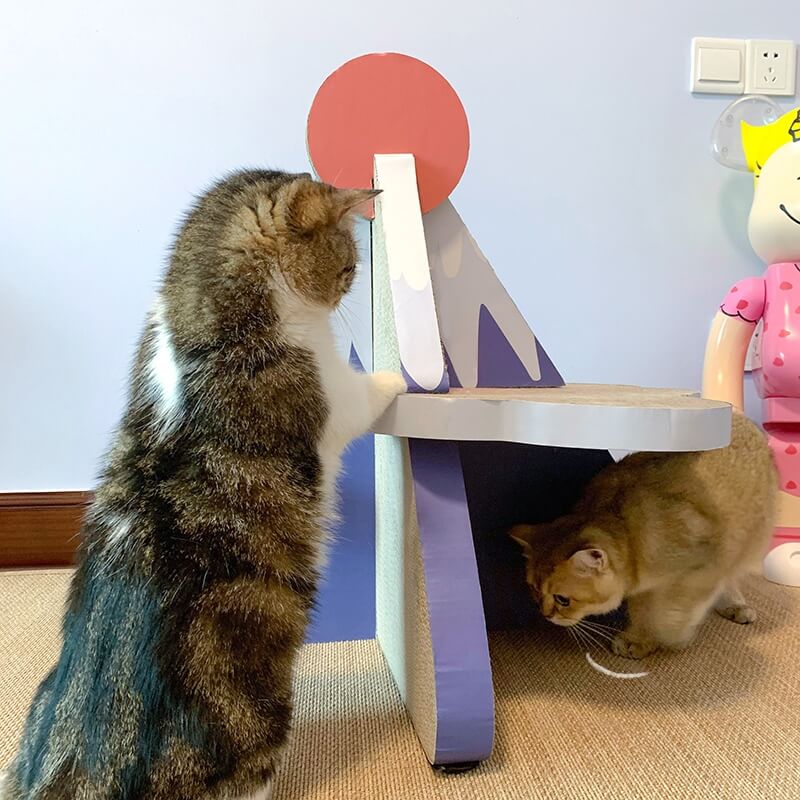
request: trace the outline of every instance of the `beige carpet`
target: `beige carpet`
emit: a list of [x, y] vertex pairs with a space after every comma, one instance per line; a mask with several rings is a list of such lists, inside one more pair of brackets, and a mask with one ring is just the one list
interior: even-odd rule
[[[308, 646], [303, 651], [298, 674], [298, 709], [295, 735], [276, 800], [428, 800], [511, 800], [794, 800], [800, 797], [800, 592], [754, 580], [749, 593], [760, 614], [759, 623], [746, 629], [714, 617], [693, 649], [681, 654], [651, 658], [646, 665], [652, 674], [641, 680], [619, 681], [594, 673], [564, 632], [547, 625], [532, 631], [492, 635], [492, 649], [497, 695], [497, 736], [494, 756], [476, 771], [460, 776], [442, 776], [427, 766], [374, 641]], [[69, 573], [55, 572], [0, 573], [0, 768], [11, 758], [26, 708], [37, 683], [57, 654], [59, 617]], [[598, 652], [597, 658], [611, 668], [629, 670], [637, 666]]]

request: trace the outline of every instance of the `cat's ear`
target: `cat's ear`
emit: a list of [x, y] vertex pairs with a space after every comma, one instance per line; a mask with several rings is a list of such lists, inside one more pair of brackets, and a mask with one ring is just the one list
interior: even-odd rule
[[341, 189], [301, 176], [285, 188], [283, 218], [288, 229], [300, 233], [308, 232], [339, 223], [347, 213], [356, 211], [367, 202], [379, 194], [381, 190], [367, 189]]
[[584, 576], [588, 576], [602, 574], [608, 569], [608, 556], [604, 550], [597, 548], [591, 548], [578, 551], [570, 557], [569, 562], [577, 575]]
[[299, 176], [283, 189], [281, 200], [278, 205], [278, 213], [288, 230], [298, 233], [306, 233], [333, 223], [336, 190], [325, 184], [303, 176]]
[[382, 190], [378, 189], [340, 189], [336, 191], [335, 200], [339, 219], [343, 218], [346, 214], [359, 211], [365, 204], [379, 195]]
[[524, 554], [526, 557], [530, 554], [532, 547], [532, 543], [536, 530], [535, 526], [529, 525], [515, 525], [509, 530], [508, 535], [516, 542], [522, 546]]

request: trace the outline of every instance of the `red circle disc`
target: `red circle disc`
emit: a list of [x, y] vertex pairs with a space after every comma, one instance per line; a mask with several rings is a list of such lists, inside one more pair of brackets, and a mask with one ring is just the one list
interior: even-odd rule
[[317, 92], [309, 113], [307, 129], [307, 144], [310, 158], [317, 175], [324, 181], [340, 188], [368, 188], [372, 186], [374, 154], [412, 153], [415, 158], [422, 213], [431, 210], [448, 197], [457, 184], [466, 166], [469, 147], [469, 127], [463, 107], [453, 88], [436, 70], [419, 60], [402, 54], [367, 54], [347, 62], [328, 77]]

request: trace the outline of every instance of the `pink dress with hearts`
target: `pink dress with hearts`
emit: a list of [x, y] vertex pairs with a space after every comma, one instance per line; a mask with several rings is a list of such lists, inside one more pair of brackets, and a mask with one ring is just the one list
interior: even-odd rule
[[763, 420], [779, 471], [782, 491], [800, 497], [800, 265], [793, 263], [779, 263], [770, 265], [762, 277], [744, 279], [731, 288], [721, 307], [722, 312], [729, 316], [735, 316], [754, 325], [763, 320], [760, 344], [754, 355], [753, 374], [758, 393], [763, 399]]

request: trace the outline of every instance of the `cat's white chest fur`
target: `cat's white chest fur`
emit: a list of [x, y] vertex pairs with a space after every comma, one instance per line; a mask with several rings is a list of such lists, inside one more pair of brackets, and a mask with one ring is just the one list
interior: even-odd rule
[[322, 434], [317, 446], [322, 474], [321, 484], [324, 516], [331, 517], [335, 514], [335, 486], [341, 463], [342, 452], [350, 441], [366, 432], [374, 421], [375, 408], [371, 401], [372, 377], [355, 371], [342, 357], [337, 350], [328, 312], [323, 309], [306, 309], [295, 308], [291, 314], [283, 317], [283, 333], [289, 342], [308, 351], [313, 359], [319, 376], [323, 399], [327, 408], [327, 416]]
[[[280, 306], [283, 334], [289, 342], [308, 351], [313, 359], [319, 376], [321, 392], [328, 411], [323, 431], [317, 446], [321, 469], [322, 513], [324, 520], [331, 521], [336, 515], [336, 482], [340, 469], [342, 452], [351, 441], [367, 432], [395, 398], [406, 390], [405, 382], [400, 375], [390, 372], [366, 374], [355, 371], [337, 351], [328, 310], [309, 306], [297, 301], [286, 303], [285, 295]], [[319, 555], [324, 560], [324, 552]]]

